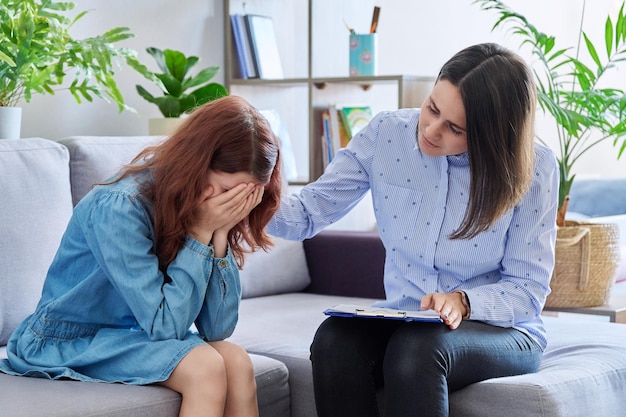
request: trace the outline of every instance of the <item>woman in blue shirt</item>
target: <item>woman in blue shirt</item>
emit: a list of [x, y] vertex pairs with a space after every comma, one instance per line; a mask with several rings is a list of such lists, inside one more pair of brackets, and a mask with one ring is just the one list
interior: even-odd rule
[[[169, 139], [142, 152], [111, 181], [94, 187], [77, 205], [46, 278], [41, 299], [34, 313], [19, 326], [8, 343], [8, 362], [2, 364], [3, 371], [29, 376], [137, 384], [159, 383], [183, 394], [180, 416], [257, 416], [256, 386], [251, 362], [244, 349], [223, 340], [232, 334], [237, 321], [241, 291], [238, 268], [243, 264], [246, 251], [269, 247], [271, 242], [264, 229], [279, 205], [281, 181], [278, 143], [267, 122], [254, 107], [240, 97], [230, 96], [209, 103], [197, 109]], [[195, 324], [197, 332], [189, 329]]]
[[271, 234], [297, 240], [308, 238], [346, 214], [370, 189], [379, 233], [386, 249], [384, 280], [386, 298], [374, 305], [407, 310], [431, 309], [439, 313], [445, 324], [330, 317], [319, 327], [311, 348], [316, 404], [319, 416], [378, 416], [376, 392], [383, 385], [385, 416], [448, 416], [448, 393], [484, 379], [537, 371], [547, 339], [541, 316], [553, 268], [559, 174], [555, 157], [549, 149], [533, 142], [536, 93], [532, 72], [520, 57], [497, 44], [481, 44], [465, 48], [445, 63], [431, 92], [420, 109], [403, 109], [379, 114], [335, 156], [323, 175], [284, 203], [268, 226]]

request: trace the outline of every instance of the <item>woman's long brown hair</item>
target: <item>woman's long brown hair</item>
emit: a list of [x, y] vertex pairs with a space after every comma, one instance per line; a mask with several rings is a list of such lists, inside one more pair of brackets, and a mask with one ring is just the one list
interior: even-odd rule
[[461, 226], [449, 237], [454, 238], [471, 238], [491, 227], [503, 214], [518, 204], [530, 187], [534, 162], [534, 128], [536, 101], [536, 88], [530, 68], [517, 54], [497, 44], [487, 43], [468, 47], [453, 56], [441, 69], [438, 80], [446, 80], [458, 87], [466, 112], [468, 155], [470, 167], [470, 199]]
[[147, 183], [142, 192], [154, 205], [154, 223], [156, 238], [156, 252], [163, 272], [174, 259], [185, 241], [186, 235], [195, 219], [195, 213], [201, 195], [206, 188], [210, 170], [232, 173], [245, 172], [251, 174], [259, 183], [264, 185], [264, 193], [261, 203], [252, 210], [248, 217], [231, 229], [228, 236], [228, 242], [239, 267], [243, 266], [245, 253], [260, 249], [267, 250], [271, 245], [271, 240], [264, 230], [267, 224], [279, 207], [281, 187], [281, 165], [278, 141], [265, 118], [243, 98], [235, 96], [227, 96], [201, 106], [192, 113], [175, 133], [161, 144], [144, 149], [122, 172], [117, 181], [133, 173], [147, 169], [151, 170], [153, 181]]

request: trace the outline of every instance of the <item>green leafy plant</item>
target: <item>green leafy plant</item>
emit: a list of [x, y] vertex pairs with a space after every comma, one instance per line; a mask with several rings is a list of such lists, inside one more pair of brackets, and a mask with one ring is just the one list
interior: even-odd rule
[[[136, 86], [137, 92], [146, 100], [157, 105], [164, 117], [174, 118], [193, 111], [196, 107], [229, 94], [227, 90], [221, 83], [209, 82], [219, 71], [219, 66], [212, 66], [202, 69], [195, 75], [189, 75], [189, 70], [201, 60], [196, 56], [186, 56], [180, 51], [169, 49], [161, 50], [154, 47], [150, 47], [145, 50], [153, 57], [162, 72], [158, 73], [142, 74], [148, 79], [156, 83], [163, 93], [163, 96], [155, 97], [140, 85]], [[194, 91], [188, 91], [194, 87]]]
[[[491, 30], [506, 24], [513, 34], [522, 38], [521, 45], [530, 47], [536, 60], [533, 64], [540, 108], [551, 115], [555, 122], [559, 146], [556, 152], [560, 170], [559, 211], [559, 226], [563, 225], [571, 187], [575, 177], [573, 167], [582, 155], [595, 146], [610, 139], [617, 150], [617, 158], [621, 157], [626, 148], [626, 94], [617, 87], [603, 86], [602, 81], [608, 72], [626, 61], [626, 16], [623, 2], [614, 22], [609, 15], [604, 23], [604, 45], [597, 47], [582, 29], [585, 7], [583, 3], [578, 43], [575, 47], [557, 48], [555, 38], [540, 31], [522, 15], [513, 11], [499, 0], [477, 0], [483, 10], [495, 11], [500, 16]], [[579, 57], [584, 51], [592, 63], [588, 66]], [[541, 142], [546, 142], [538, 137]]]
[[[146, 71], [136, 59], [136, 52], [126, 48], [117, 48], [113, 44], [135, 36], [125, 27], [114, 28], [101, 35], [84, 39], [74, 39], [69, 32], [70, 27], [87, 13], [85, 10], [72, 19], [63, 14], [74, 9], [76, 4], [69, 2], [59, 2], [48, 0], [0, 0], [0, 106], [15, 106], [22, 99], [29, 103], [33, 94], [54, 94], [56, 90], [68, 89], [78, 103], [84, 100], [91, 102], [94, 96], [116, 103], [120, 111], [128, 108], [114, 78], [115, 70], [124, 62], [129, 63], [139, 71]], [[62, 86], [70, 70], [74, 81], [67, 87]]]

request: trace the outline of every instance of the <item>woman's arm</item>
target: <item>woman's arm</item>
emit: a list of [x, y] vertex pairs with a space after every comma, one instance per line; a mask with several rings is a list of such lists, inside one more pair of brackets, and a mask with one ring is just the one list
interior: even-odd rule
[[522, 322], [535, 319], [540, 314], [550, 290], [549, 285], [554, 266], [554, 252], [556, 236], [556, 223], [559, 171], [553, 153], [545, 147], [537, 146], [534, 180], [527, 194], [522, 201], [514, 210], [507, 236], [506, 244], [500, 270], [501, 278], [497, 283], [468, 289], [464, 289], [471, 304], [471, 319], [479, 320], [503, 327], [510, 327]]

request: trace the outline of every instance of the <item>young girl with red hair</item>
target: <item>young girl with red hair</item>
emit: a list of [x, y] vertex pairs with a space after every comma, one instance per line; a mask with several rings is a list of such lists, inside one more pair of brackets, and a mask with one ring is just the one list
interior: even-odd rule
[[[160, 144], [147, 148], [108, 182], [95, 186], [77, 205], [47, 276], [40, 301], [35, 312], [24, 321], [14, 333], [7, 347], [8, 361], [0, 364], [0, 369], [10, 373], [55, 379], [68, 378], [85, 381], [118, 382], [129, 384], [161, 384], [182, 394], [181, 416], [258, 416], [255, 379], [251, 362], [244, 349], [224, 340], [232, 334], [237, 321], [241, 291], [238, 270], [243, 264], [245, 252], [269, 248], [271, 241], [263, 230], [279, 206], [281, 182], [278, 142], [268, 123], [255, 108], [240, 97], [228, 96], [199, 107], [171, 137]], [[194, 323], [198, 332], [189, 330]]]

